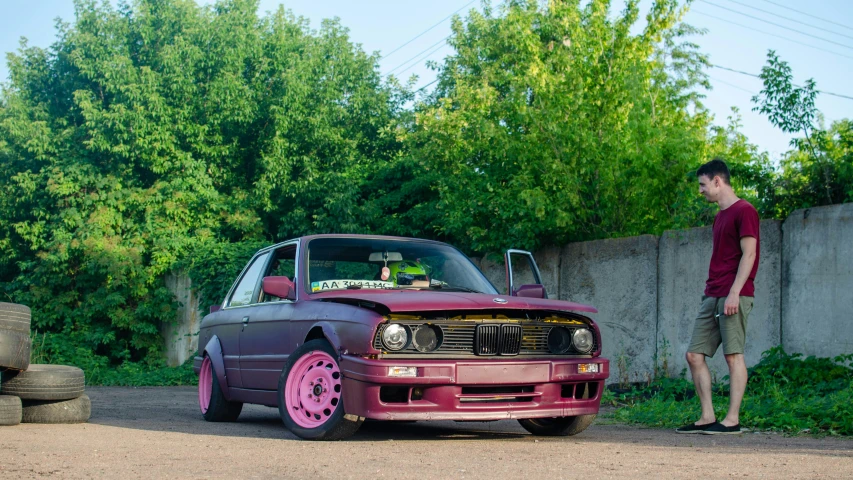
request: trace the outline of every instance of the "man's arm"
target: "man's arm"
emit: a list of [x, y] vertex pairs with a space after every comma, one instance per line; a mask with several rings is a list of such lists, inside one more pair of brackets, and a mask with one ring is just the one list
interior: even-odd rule
[[740, 293], [750, 274], [756, 258], [757, 242], [756, 237], [747, 236], [740, 238], [740, 244], [743, 255], [739, 263], [737, 274], [724, 306], [724, 315], [732, 315], [738, 313]]

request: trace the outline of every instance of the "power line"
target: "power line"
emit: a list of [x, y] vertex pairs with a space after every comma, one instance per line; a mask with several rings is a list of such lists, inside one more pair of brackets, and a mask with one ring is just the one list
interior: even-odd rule
[[450, 18], [477, 1], [478, 0], [473, 0], [468, 3], [454, 12], [435, 24], [425, 30], [408, 41], [398, 47], [387, 54], [380, 58], [380, 61], [388, 57], [398, 51], [434, 28], [443, 23]]
[[397, 73], [398, 76], [411, 69], [418, 65], [422, 61], [428, 58], [446, 46], [447, 45], [439, 45], [439, 46], [409, 66], [402, 70]]
[[[420, 60], [421, 55], [437, 46], [437, 45], [445, 43], [451, 36], [447, 36], [423, 50], [407, 60], [388, 71], [385, 75], [389, 75], [400, 68], [407, 65], [414, 60], [415, 65]], [[434, 51], [427, 55], [428, 56], [435, 52]], [[411, 67], [414, 65], [410, 65], [406, 70]]]
[[434, 84], [440, 80], [437, 77], [436, 79], [421, 87], [413, 92], [414, 93], [418, 93], [430, 86]]
[[719, 78], [713, 77], [714, 76], [710, 76], [708, 77], [715, 81], [722, 83], [736, 89], [743, 91], [752, 95], [757, 95], [756, 93], [744, 88], [734, 84], [728, 82]]
[[830, 40], [782, 25], [751, 15], [716, 4], [707, 0], [699, 0], [699, 1], [716, 7], [728, 11], [750, 18], [772, 25], [804, 35], [853, 50], [851, 46]]
[[841, 36], [846, 38], [853, 39], [853, 36], [851, 36], [829, 30], [823, 27], [818, 26], [803, 22], [803, 21], [784, 16], [773, 12], [756, 7], [740, 2], [736, 0], [727, 0], [730, 2], [768, 14], [777, 17], [815, 29], [821, 30], [825, 32]]
[[[710, 64], [711, 67], [720, 69], [752, 77], [761, 79], [760, 75], [755, 74], [715, 64]], [[816, 90], [816, 92], [837, 97], [846, 99], [853, 100], [853, 96], [851, 96], [830, 92], [823, 90]], [[795, 85], [793, 86], [800, 87], [799, 85]]]
[[839, 53], [817, 46], [792, 39], [788, 37], [764, 31], [723, 18], [702, 12], [694, 9], [692, 12], [715, 19], [756, 32], [782, 39], [794, 43], [835, 55], [853, 60], [853, 57]]
[[816, 16], [781, 4], [774, 2], [770, 0], [761, 0], [766, 2], [795, 12], [806, 16], [842, 27], [851, 30], [853, 30], [850, 26], [839, 23]]

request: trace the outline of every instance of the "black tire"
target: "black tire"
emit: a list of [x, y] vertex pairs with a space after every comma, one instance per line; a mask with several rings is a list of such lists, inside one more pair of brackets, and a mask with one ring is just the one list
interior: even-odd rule
[[24, 400], [43, 400], [50, 401], [74, 399], [84, 394], [85, 380], [84, 372], [79, 368], [71, 366], [59, 365], [32, 364], [25, 372], [7, 372], [3, 374], [2, 394], [17, 396]]
[[524, 419], [518, 420], [522, 427], [533, 435], [542, 436], [571, 436], [580, 433], [590, 426], [596, 417], [594, 414], [571, 417], [556, 417], [546, 418]]
[[281, 374], [278, 386], [278, 399], [279, 413], [286, 428], [299, 437], [308, 440], [321, 440], [326, 441], [341, 440], [352, 436], [360, 427], [366, 418], [345, 413], [343, 398], [344, 393], [342, 387], [334, 409], [325, 422], [315, 428], [308, 428], [301, 426], [294, 421], [286, 405], [284, 394], [287, 380], [295, 364], [303, 357], [317, 351], [322, 351], [329, 355], [335, 363], [335, 367], [339, 368], [337, 364], [337, 354], [330, 344], [325, 340], [316, 339], [306, 342], [295, 350], [289, 357]]
[[211, 362], [212, 384], [212, 389], [210, 403], [207, 411], [202, 413], [204, 419], [210, 422], [234, 422], [238, 419], [243, 407], [243, 403], [239, 402], [228, 401], [223, 394], [216, 375], [215, 368]]
[[89, 397], [84, 394], [78, 397], [69, 400], [53, 401], [27, 400], [22, 400], [22, 423], [59, 424], [84, 423], [88, 421], [91, 415], [91, 403]]
[[25, 370], [30, 366], [31, 346], [31, 340], [28, 334], [0, 329], [0, 369], [4, 368], [18, 370]]
[[0, 330], [4, 330], [29, 335], [31, 322], [31, 311], [28, 306], [11, 303], [0, 302]]
[[0, 395], [0, 426], [9, 426], [21, 423], [22, 417], [22, 405], [21, 400], [19, 397], [7, 395]]

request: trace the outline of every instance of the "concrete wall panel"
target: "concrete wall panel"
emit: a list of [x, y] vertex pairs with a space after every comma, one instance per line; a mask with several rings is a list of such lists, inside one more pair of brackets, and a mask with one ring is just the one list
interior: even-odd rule
[[825, 357], [853, 353], [853, 203], [794, 211], [784, 223], [784, 260], [782, 282], [782, 310], [783, 326], [782, 339], [786, 351]]
[[[657, 237], [650, 235], [636, 237], [585, 242], [570, 244], [563, 248], [560, 261], [559, 298], [594, 305], [600, 313], [591, 315], [601, 328], [603, 345], [603, 355], [611, 360], [611, 382], [619, 381], [620, 374], [630, 381], [642, 381], [652, 374], [657, 312]], [[629, 367], [621, 372], [617, 361], [621, 358], [631, 363]]]
[[165, 279], [166, 287], [173, 293], [180, 304], [176, 323], [163, 325], [161, 329], [165, 345], [165, 354], [169, 366], [179, 366], [194, 355], [198, 348], [198, 334], [200, 327], [199, 300], [193, 291], [189, 276], [184, 272], [174, 272], [167, 275]]

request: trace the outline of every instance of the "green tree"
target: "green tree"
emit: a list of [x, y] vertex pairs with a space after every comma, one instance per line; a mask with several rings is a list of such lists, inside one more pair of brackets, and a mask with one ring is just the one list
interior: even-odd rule
[[48, 49], [29, 47], [24, 40], [18, 53], [7, 55], [11, 75], [0, 96], [0, 277], [6, 298], [33, 307], [35, 329], [49, 334], [46, 342], [54, 360], [96, 363], [159, 359], [161, 324], [175, 318], [175, 301], [164, 285], [164, 274], [204, 251], [241, 255], [244, 249], [229, 243], [273, 239], [319, 231], [356, 231], [360, 223], [352, 206], [362, 201], [362, 186], [373, 171], [399, 157], [398, 118], [409, 93], [398, 84], [383, 82], [376, 67], [377, 58], [354, 45], [337, 21], [325, 21], [318, 32], [282, 8], [259, 19], [257, 0], [221, 0], [203, 7], [190, 0], [137, 0], [129, 4], [76, 0], [74, 24], [59, 23], [56, 42]]
[[[488, 251], [512, 245], [533, 248], [542, 244], [652, 232], [693, 222], [697, 219], [676, 216], [680, 204], [695, 196], [695, 187], [685, 181], [685, 174], [699, 164], [709, 118], [702, 110], [696, 90], [707, 82], [700, 68], [708, 62], [683, 36], [696, 32], [678, 23], [684, 10], [675, 0], [654, 2], [641, 33], [633, 34], [640, 15], [637, 1], [629, 1], [619, 16], [610, 15], [610, 1], [596, 0], [586, 3], [553, 1], [544, 6], [534, 1], [511, 1], [495, 10], [487, 3], [482, 13], [472, 12], [466, 22], [455, 19], [450, 43], [457, 49], [441, 66], [436, 93], [417, 109], [417, 127], [408, 138], [414, 155], [435, 171], [437, 228], [443, 233], [473, 250]], [[690, 114], [691, 105], [696, 105], [700, 113]]]

